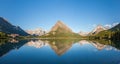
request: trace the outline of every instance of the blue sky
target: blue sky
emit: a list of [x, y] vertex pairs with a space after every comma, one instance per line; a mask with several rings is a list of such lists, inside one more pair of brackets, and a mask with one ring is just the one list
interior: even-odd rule
[[74, 32], [85, 31], [91, 31], [94, 27], [94, 25], [101, 24], [101, 25], [112, 24], [118, 22], [120, 22], [120, 0], [0, 0], [0, 16], [6, 18], [8, 21], [14, 25], [18, 25], [25, 30], [29, 29], [33, 29], [41, 27], [42, 28], [48, 30], [50, 30], [53, 25], [59, 20], [63, 21], [63, 23], [67, 24]]

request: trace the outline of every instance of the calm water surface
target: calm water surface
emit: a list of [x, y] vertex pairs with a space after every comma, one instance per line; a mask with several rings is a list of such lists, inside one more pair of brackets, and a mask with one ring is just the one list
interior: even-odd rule
[[0, 64], [120, 64], [120, 42], [102, 41], [95, 41], [79, 40], [81, 41], [75, 40], [28, 40], [16, 41], [8, 42], [1, 40], [0, 41]]

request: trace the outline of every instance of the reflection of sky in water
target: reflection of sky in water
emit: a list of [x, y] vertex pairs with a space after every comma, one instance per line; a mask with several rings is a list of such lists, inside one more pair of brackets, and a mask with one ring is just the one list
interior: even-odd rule
[[[120, 54], [119, 50], [118, 50], [115, 48], [110, 46], [106, 46], [108, 45], [102, 47], [101, 44], [97, 44], [92, 42], [84, 41], [80, 41], [76, 43], [70, 44], [69, 45], [65, 44], [63, 46], [62, 42], [60, 46], [60, 43], [59, 45], [55, 45], [55, 43], [51, 43], [47, 41], [48, 42], [44, 42], [40, 40], [36, 41], [30, 41], [20, 48], [16, 50], [13, 50], [8, 53], [0, 58], [0, 64], [41, 64], [39, 63], [46, 64], [119, 64], [120, 60]], [[96, 47], [99, 46], [103, 49], [97, 49], [100, 47]], [[58, 54], [62, 53], [61, 54], [61, 55]], [[36, 46], [38, 47], [35, 47]]]

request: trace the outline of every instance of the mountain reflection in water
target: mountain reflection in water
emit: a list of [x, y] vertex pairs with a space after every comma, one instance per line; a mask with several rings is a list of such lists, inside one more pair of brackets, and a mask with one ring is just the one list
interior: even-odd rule
[[[18, 63], [21, 61], [22, 64], [26, 64], [23, 59], [24, 58], [30, 55], [31, 58], [39, 57], [37, 58], [39, 59], [35, 59], [28, 62], [30, 64], [34, 64], [36, 61], [39, 63], [50, 64], [50, 63], [55, 64], [64, 63], [67, 64], [72, 63], [70, 64], [79, 63], [88, 64], [90, 63], [95, 64], [104, 63], [115, 64], [120, 62], [119, 58], [120, 56], [120, 44], [119, 44], [120, 42], [105, 41], [105, 40], [103, 41], [99, 40], [101, 41], [97, 41], [81, 40], [59, 39], [54, 40], [50, 39], [51, 40], [25, 40], [17, 41], [13, 40], [8, 42], [9, 41], [4, 40], [0, 40], [0, 64], [13, 64], [14, 61], [16, 57], [14, 57], [14, 55], [19, 53], [19, 54], [23, 55], [18, 58], [18, 60], [20, 60], [15, 62]], [[5, 62], [5, 60], [3, 60], [8, 58], [11, 58], [11, 61]], [[106, 53], [109, 53], [109, 55], [114, 55], [112, 56], [107, 56]], [[54, 57], [50, 59], [49, 58], [49, 55], [53, 55], [51, 56], [50, 57]], [[105, 55], [105, 56], [107, 58], [101, 57]], [[94, 58], [97, 58], [98, 56], [99, 60]], [[102, 51], [100, 52], [95, 52], [97, 51]], [[75, 58], [77, 60], [74, 60], [74, 56]], [[41, 56], [41, 55], [45, 55], [46, 56]], [[28, 50], [29, 52], [29, 53], [27, 52]], [[46, 61], [46, 62], [43, 61], [47, 60]], [[19, 50], [17, 51], [14, 50]], [[96, 54], [95, 56], [93, 55]], [[104, 60], [107, 59], [106, 61]], [[115, 59], [114, 61], [112, 60]], [[13, 54], [13, 58], [12, 56]], [[41, 58], [45, 58], [43, 59]], [[66, 61], [65, 59], [66, 57]], [[41, 59], [43, 60], [39, 60]], [[38, 61], [36, 60], [38, 60], [40, 61]], [[94, 63], [93, 61], [94, 59]], [[36, 52], [38, 53], [35, 53]], [[57, 55], [54, 55], [55, 54]], [[100, 55], [102, 56], [99, 56]], [[83, 57], [84, 56], [86, 57]], [[112, 59], [109, 59], [110, 58]]]

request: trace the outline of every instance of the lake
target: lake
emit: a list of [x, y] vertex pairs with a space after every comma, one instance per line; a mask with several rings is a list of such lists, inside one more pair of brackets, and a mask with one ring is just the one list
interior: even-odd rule
[[82, 40], [64, 39], [57, 39], [55, 40], [23, 40], [19, 41], [15, 40], [9, 41], [10, 42], [4, 40], [0, 40], [0, 64], [120, 64], [120, 42], [113, 42], [108, 40], [104, 41], [96, 41]]

